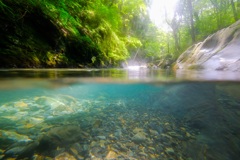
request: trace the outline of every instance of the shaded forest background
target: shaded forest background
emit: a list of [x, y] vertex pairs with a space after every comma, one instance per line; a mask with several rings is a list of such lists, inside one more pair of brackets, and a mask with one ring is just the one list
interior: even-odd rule
[[151, 5], [151, 0], [50, 0], [0, 0], [0, 67], [4, 68], [29, 67], [117, 67], [127, 63], [129, 59], [137, 61], [141, 63], [143, 59], [147, 64], [159, 66], [163, 68], [170, 65], [175, 62], [179, 55], [191, 45], [200, 41], [216, 31], [228, 26], [238, 20], [240, 16], [240, 0], [179, 0], [172, 17], [166, 9], [164, 18], [170, 29], [167, 31], [157, 27], [149, 18], [149, 8]]

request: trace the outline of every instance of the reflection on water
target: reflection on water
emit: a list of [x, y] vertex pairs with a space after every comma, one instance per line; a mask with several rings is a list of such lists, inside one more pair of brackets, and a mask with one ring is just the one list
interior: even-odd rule
[[119, 79], [120, 80], [157, 80], [155, 79], [160, 80], [169, 79], [173, 78], [173, 73], [169, 70], [160, 70], [158, 69], [152, 70], [145, 68], [140, 68], [136, 69], [20, 69], [4, 70], [0, 70], [0, 78], [4, 79], [7, 77], [8, 79], [15, 78], [46, 78], [50, 79], [69, 78], [81, 78], [82, 80], [85, 78], [89, 78], [94, 79], [94, 81], [98, 78], [105, 78], [110, 80], [114, 79], [115, 80]]
[[211, 159], [225, 160], [230, 159], [237, 159], [240, 155], [240, 83], [228, 81], [211, 81], [207, 82], [191, 81], [173, 81], [174, 74], [168, 71], [152, 70], [144, 70], [136, 73], [120, 70], [108, 70], [80, 71], [72, 70], [68, 71], [50, 70], [50, 73], [40, 70], [32, 71], [13, 71], [1, 73], [1, 77], [0, 98], [0, 159], [16, 158], [21, 159], [116, 159], [190, 159], [194, 160]]
[[176, 71], [176, 78], [184, 80], [193, 80], [210, 81], [225, 81], [223, 80], [232, 81], [239, 81], [240, 79], [240, 74], [237, 72], [222, 71], [206, 70], [181, 70], [181, 69]]
[[207, 81], [239, 81], [240, 75], [236, 72], [221, 71], [207, 70], [184, 70], [178, 69], [180, 70], [173, 71], [169, 69], [164, 70], [160, 69], [152, 69], [142, 68], [138, 66], [138, 68], [131, 69], [9, 69], [11, 70], [4, 69], [0, 70], [0, 79], [6, 79], [10, 80], [13, 78], [34, 78], [35, 80], [38, 78], [42, 79], [43, 78], [51, 79], [68, 78], [81, 78], [81, 81], [85, 79], [89, 79], [95, 81], [101, 80], [103, 79], [108, 80], [114, 82], [117, 80], [125, 81], [129, 82], [129, 80], [144, 81], [152, 82], [153, 81], [165, 81], [163, 82], [170, 81], [178, 81], [176, 80], [184, 81], [188, 80], [189, 81], [200, 81], [198, 80]]

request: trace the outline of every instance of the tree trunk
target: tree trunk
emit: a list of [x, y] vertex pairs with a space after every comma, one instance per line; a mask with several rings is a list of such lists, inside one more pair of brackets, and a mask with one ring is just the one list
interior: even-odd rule
[[177, 30], [173, 30], [173, 34], [175, 45], [175, 49], [176, 53], [178, 53], [180, 48], [179, 43], [178, 39], [179, 41], [178, 32]]
[[167, 34], [167, 54], [171, 53], [170, 52], [170, 45], [169, 34]]
[[[172, 22], [168, 21], [166, 7], [165, 10], [165, 19], [166, 23], [170, 26], [172, 30], [172, 34], [174, 39], [175, 45], [175, 51], [177, 54], [180, 48], [179, 41], [177, 40], [179, 40], [178, 36], [179, 28], [179, 23], [177, 21], [176, 17], [176, 13], [175, 11], [174, 16], [172, 20], [170, 21]], [[169, 51], [169, 48], [168, 49]]]
[[237, 10], [239, 13], [240, 9], [240, 0], [237, 0]]
[[190, 26], [191, 34], [192, 42], [194, 43], [196, 41], [195, 36], [196, 38], [195, 33], [194, 21], [193, 17], [194, 19], [193, 12], [192, 0], [187, 0], [187, 4], [189, 12], [190, 18]]
[[221, 24], [220, 20], [221, 22], [220, 8], [218, 2], [215, 0], [210, 0], [214, 8], [214, 13], [216, 17], [217, 25], [218, 28], [216, 29], [221, 29]]

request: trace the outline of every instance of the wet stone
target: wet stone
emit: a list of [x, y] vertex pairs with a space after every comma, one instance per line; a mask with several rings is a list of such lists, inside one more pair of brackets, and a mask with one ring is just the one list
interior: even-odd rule
[[97, 138], [101, 140], [105, 140], [107, 138], [104, 136], [97, 136]]
[[152, 130], [150, 129], [149, 131], [151, 135], [156, 136], [160, 135], [159, 134], [156, 130]]
[[144, 132], [140, 132], [136, 134], [132, 137], [132, 141], [136, 143], [141, 143], [146, 141], [147, 139], [146, 134]]
[[62, 153], [58, 155], [53, 159], [57, 160], [77, 160], [75, 157], [66, 152]]
[[116, 159], [117, 157], [117, 153], [113, 151], [110, 151], [106, 154], [108, 155], [104, 158], [107, 159]]
[[[13, 116], [7, 111], [9, 115], [4, 117], [4, 124], [0, 120], [0, 125], [8, 125], [12, 126], [12, 130], [2, 129], [0, 139], [5, 142], [10, 139], [9, 144], [14, 142], [18, 145], [7, 148], [9, 145], [4, 146], [0, 145], [0, 159], [7, 154], [12, 154], [7, 158], [16, 157], [23, 150], [33, 150], [34, 154], [29, 158], [38, 160], [45, 159], [78, 159], [94, 160], [107, 159], [130, 159], [134, 160], [141, 159], [161, 159], [166, 160], [178, 158], [180, 160], [189, 158], [190, 156], [186, 154], [186, 150], [194, 139], [192, 138], [195, 135], [187, 123], [179, 121], [177, 123], [173, 116], [167, 115], [156, 109], [150, 110], [140, 105], [135, 105], [134, 102], [124, 103], [119, 100], [117, 105], [114, 100], [109, 100], [109, 102], [90, 100], [80, 102], [72, 97], [61, 96], [62, 99], [55, 99], [52, 97], [45, 97], [41, 96], [30, 102], [22, 100], [17, 103], [13, 103], [6, 105], [13, 114]], [[24, 144], [19, 144], [23, 140], [32, 140], [36, 145]], [[6, 110], [0, 109], [0, 115]], [[88, 108], [82, 112], [79, 110], [84, 108]], [[33, 110], [36, 115], [30, 115]], [[31, 112], [26, 107], [32, 108]], [[19, 117], [15, 117], [19, 111]]]
[[148, 154], [147, 154], [143, 152], [139, 152], [139, 155], [143, 156], [148, 157]]
[[173, 148], [166, 148], [165, 151], [168, 155], [174, 155], [175, 153]]

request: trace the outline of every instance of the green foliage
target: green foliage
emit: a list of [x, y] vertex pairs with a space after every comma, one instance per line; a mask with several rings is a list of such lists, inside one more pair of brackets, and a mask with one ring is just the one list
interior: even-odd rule
[[215, 32], [218, 30], [228, 26], [235, 22], [233, 12], [232, 14], [232, 9], [229, 2], [225, 1], [225, 2], [218, 0], [212, 0], [211, 3], [202, 0], [202, 1], [198, 2], [201, 4], [195, 4], [195, 12], [198, 13], [198, 18], [196, 18], [196, 22], [195, 24], [196, 30], [197, 40], [201, 40], [206, 37], [206, 36]]
[[7, 8], [9, 8], [1, 1], [3, 0], [0, 0], [0, 7], [1, 11], [3, 11]]
[[[122, 17], [116, 3], [109, 5], [109, 2], [100, 0], [91, 0], [87, 1], [83, 0], [68, 0], [70, 1], [62, 0], [26, 0], [12, 1], [14, 0], [7, 1], [7, 4], [1, 0], [0, 3], [0, 10], [5, 13], [5, 16], [9, 16], [9, 13], [13, 13], [13, 9], [17, 11], [10, 17], [11, 21], [16, 22], [18, 26], [15, 34], [15, 30], [12, 36], [7, 37], [8, 39], [16, 35], [20, 33], [20, 39], [26, 39], [22, 42], [29, 50], [26, 56], [31, 57], [32, 52], [35, 52], [38, 48], [36, 40], [32, 41], [24, 38], [21, 29], [19, 33], [17, 30], [21, 27], [20, 20], [24, 26], [26, 21], [25, 18], [29, 18], [31, 15], [35, 16], [36, 24], [34, 24], [35, 28], [44, 18], [48, 19], [49, 25], [53, 25], [58, 30], [54, 36], [49, 38], [53, 39], [51, 44], [45, 46], [49, 47], [44, 48], [42, 52], [33, 56], [32, 60], [41, 62], [41, 60], [46, 62], [48, 66], [56, 66], [58, 62], [67, 61], [66, 57], [74, 59], [75, 63], [91, 64], [106, 66], [111, 65], [116, 65], [125, 60], [129, 57], [129, 53], [126, 47], [127, 46], [123, 40], [126, 35], [121, 34], [122, 22]], [[63, 57], [55, 55], [55, 53], [52, 51], [62, 47], [65, 48], [66, 56]], [[38, 35], [35, 31], [32, 32], [30, 27], [30, 30], [24, 33]], [[39, 41], [52, 41], [45, 38]], [[44, 28], [39, 28], [38, 31], [43, 32]], [[47, 27], [46, 31], [51, 32]], [[19, 48], [24, 46], [18, 45]], [[16, 42], [20, 40], [12, 40]], [[9, 55], [12, 55], [9, 50]], [[35, 22], [29, 22], [30, 24]], [[58, 31], [61, 34], [57, 34]], [[33, 38], [37, 38], [34, 35]]]
[[[168, 38], [161, 37], [161, 43], [166, 43], [161, 46], [166, 53], [161, 54], [160, 58], [173, 57], [171, 58], [175, 59], [190, 46], [193, 44], [203, 40], [208, 36], [221, 29], [230, 25], [236, 21], [239, 16], [240, 10], [238, 2], [233, 0], [210, 0], [212, 1], [206, 0], [179, 0], [175, 10], [173, 18], [166, 18], [166, 21], [171, 29], [171, 31], [167, 34]], [[192, 8], [188, 7], [192, 5]], [[164, 33], [160, 34], [164, 36]], [[149, 50], [148, 53], [152, 53]], [[233, 2], [233, 5], [230, 3]], [[168, 52], [165, 51], [168, 50]]]
[[48, 66], [56, 67], [58, 64], [64, 64], [68, 63], [68, 58], [63, 54], [59, 54], [48, 52], [46, 54], [45, 61]]
[[[20, 0], [16, 1], [12, 0], [0, 0], [0, 9], [1, 15], [0, 33], [4, 36], [0, 42], [0, 46], [4, 46], [0, 49], [0, 54], [4, 54], [9, 59], [19, 57], [26, 62], [26, 66], [48, 66], [53, 67], [73, 65], [76, 66], [80, 64], [92, 66], [117, 66], [122, 62], [130, 58], [135, 59], [146, 59], [152, 63], [157, 63], [165, 59], [176, 59], [180, 53], [190, 46], [193, 42], [191, 40], [194, 34], [196, 42], [202, 40], [207, 36], [222, 28], [234, 23], [239, 15], [240, 11], [238, 2], [231, 0], [179, 0], [173, 19], [166, 19], [173, 30], [168, 32], [160, 30], [150, 21], [147, 9], [147, 1], [143, 0], [75, 0]], [[192, 4], [192, 16], [189, 7], [190, 1]]]
[[[94, 63], [101, 62], [101, 65], [115, 65], [120, 61], [125, 60], [128, 56], [128, 52], [125, 46], [117, 32], [121, 26], [121, 20], [120, 15], [116, 7], [109, 7], [100, 0], [93, 0], [83, 4], [83, 1], [76, 1], [78, 2], [70, 1], [66, 2], [60, 1], [58, 3], [52, 4], [47, 5], [47, 11], [52, 11], [51, 13], [49, 12], [50, 16], [57, 18], [58, 24], [66, 37], [70, 36], [81, 37], [77, 38], [84, 43], [90, 44], [89, 47], [95, 48], [100, 51], [98, 56], [90, 56], [95, 58], [91, 58], [91, 62]], [[52, 12], [56, 12], [56, 16], [51, 16]], [[87, 52], [83, 54], [88, 54]]]
[[130, 50], [133, 49], [137, 49], [142, 46], [142, 42], [137, 38], [129, 36], [127, 37], [126, 38], [125, 36], [124, 41], [126, 45]]

